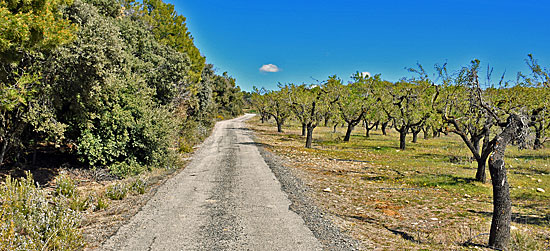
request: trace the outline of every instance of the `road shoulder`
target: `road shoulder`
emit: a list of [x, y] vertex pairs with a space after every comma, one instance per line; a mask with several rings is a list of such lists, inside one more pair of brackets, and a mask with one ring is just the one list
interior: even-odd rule
[[264, 160], [281, 184], [281, 188], [287, 195], [289, 200], [291, 201], [290, 210], [301, 216], [307, 227], [311, 230], [314, 235], [323, 245], [325, 250], [360, 250], [360, 243], [341, 232], [339, 228], [332, 223], [327, 217], [325, 212], [321, 209], [317, 207], [307, 194], [307, 188], [299, 178], [292, 174], [291, 170], [284, 165], [284, 161], [274, 154], [267, 150], [258, 143], [258, 149]]

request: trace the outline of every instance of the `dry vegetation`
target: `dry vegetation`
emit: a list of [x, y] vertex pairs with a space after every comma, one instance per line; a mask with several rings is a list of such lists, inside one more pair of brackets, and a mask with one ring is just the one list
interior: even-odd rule
[[[278, 133], [274, 123], [261, 124], [257, 117], [249, 121], [250, 127], [256, 131], [256, 140], [283, 159], [292, 170], [310, 189], [311, 195], [320, 206], [330, 213], [333, 221], [353, 237], [361, 241], [365, 249], [386, 250], [457, 250], [484, 249], [490, 228], [492, 207], [492, 189], [489, 181], [485, 184], [473, 181], [477, 165], [470, 161], [470, 153], [455, 134], [427, 140], [420, 139], [416, 144], [409, 143], [407, 151], [399, 151], [398, 134], [391, 130], [388, 136], [381, 135], [380, 131], [371, 132], [371, 138], [365, 138], [362, 127], [357, 127], [350, 142], [342, 142], [345, 128], [339, 128], [337, 133], [332, 133], [332, 128], [319, 127], [315, 129], [313, 150], [304, 148], [304, 140], [297, 125], [286, 126], [283, 133]], [[511, 250], [550, 250], [550, 149], [520, 151], [514, 147], [509, 147], [507, 161], [513, 209]], [[546, 192], [539, 192], [536, 188], [541, 188]]]
[[[167, 169], [160, 168], [145, 172], [139, 175], [121, 180], [110, 174], [104, 169], [87, 169], [79, 167], [73, 167], [66, 163], [55, 168], [51, 167], [43, 168], [31, 168], [32, 178], [40, 187], [37, 191], [43, 193], [45, 197], [28, 198], [33, 201], [40, 199], [50, 201], [63, 200], [66, 206], [65, 211], [75, 214], [76, 223], [57, 231], [65, 231], [61, 234], [58, 233], [60, 243], [68, 242], [67, 238], [68, 234], [74, 235], [72, 243], [78, 244], [88, 250], [99, 247], [101, 243], [112, 235], [127, 221], [140, 210], [143, 205], [153, 196], [157, 188], [167, 180], [182, 170], [177, 168]], [[18, 238], [33, 241], [45, 238], [41, 236], [32, 236], [18, 229], [27, 224], [15, 218], [16, 228], [13, 237], [5, 236], [0, 240], [0, 250], [4, 250], [5, 246], [9, 244], [13, 248], [25, 249], [25, 241], [10, 241]], [[7, 175], [24, 180], [26, 170], [20, 169], [5, 169], [0, 171], [0, 180], [5, 182]], [[191, 153], [180, 155], [182, 159], [178, 163], [177, 167], [184, 167]], [[43, 249], [75, 250], [74, 248], [57, 245]], [[42, 228], [41, 222], [30, 223]], [[29, 212], [39, 211], [31, 208]], [[8, 216], [8, 221], [15, 217]], [[9, 198], [2, 198], [2, 200], [9, 200]], [[13, 206], [14, 210], [21, 210]], [[39, 250], [43, 244], [39, 243]]]

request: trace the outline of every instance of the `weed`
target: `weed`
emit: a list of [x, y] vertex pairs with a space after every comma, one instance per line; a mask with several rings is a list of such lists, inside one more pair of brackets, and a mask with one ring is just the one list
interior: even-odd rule
[[67, 197], [71, 197], [75, 195], [75, 191], [76, 187], [75, 183], [69, 176], [65, 174], [60, 174], [56, 179], [56, 187], [55, 192], [57, 196], [61, 195]]
[[95, 211], [97, 211], [105, 209], [108, 207], [108, 201], [103, 197], [99, 197], [97, 200], [94, 210]]
[[121, 200], [125, 198], [127, 194], [128, 190], [128, 188], [125, 184], [121, 183], [116, 183], [112, 185], [111, 185], [106, 189], [106, 193], [105, 193], [108, 198], [112, 200]]
[[143, 194], [146, 192], [147, 184], [146, 180], [143, 179], [138, 177], [130, 184], [130, 190], [139, 194]]
[[520, 231], [516, 230], [511, 233], [511, 244], [510, 242], [509, 250], [513, 251], [528, 250], [543, 250], [543, 247], [540, 242], [539, 242], [529, 234], [522, 231]]

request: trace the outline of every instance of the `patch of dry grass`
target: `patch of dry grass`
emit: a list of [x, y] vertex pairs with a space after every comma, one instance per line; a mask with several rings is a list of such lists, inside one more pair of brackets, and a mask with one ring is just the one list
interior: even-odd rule
[[[296, 175], [308, 185], [317, 203], [331, 214], [332, 220], [353, 237], [361, 241], [365, 249], [386, 250], [461, 250], [478, 249], [487, 243], [492, 211], [492, 190], [490, 182], [484, 184], [473, 181], [476, 169], [476, 162], [469, 162], [470, 153], [458, 137], [451, 135], [433, 139], [420, 139], [418, 144], [409, 143], [405, 151], [398, 150], [398, 134], [394, 132], [385, 137], [378, 131], [371, 132], [371, 138], [365, 138], [361, 127], [355, 130], [350, 142], [342, 142], [344, 128], [339, 128], [337, 133], [332, 133], [332, 128], [319, 127], [314, 130], [314, 149], [304, 149], [304, 138], [300, 136], [300, 128], [296, 125], [285, 126], [285, 133], [277, 133], [274, 123], [261, 124], [257, 117], [249, 121], [250, 127], [256, 131], [256, 140], [284, 159]], [[550, 249], [550, 160], [550, 148], [537, 151], [527, 150], [520, 151], [512, 146], [507, 153], [507, 160], [513, 205], [513, 217], [512, 250], [527, 250]], [[544, 188], [545, 193], [537, 192], [536, 188]]]

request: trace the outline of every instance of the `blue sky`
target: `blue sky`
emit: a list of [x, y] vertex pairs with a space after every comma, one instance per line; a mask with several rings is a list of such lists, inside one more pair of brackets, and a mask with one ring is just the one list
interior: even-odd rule
[[[471, 59], [478, 58], [486, 66], [488, 62], [499, 75], [506, 69], [508, 78], [514, 78], [516, 71], [528, 71], [524, 59], [532, 52], [542, 65], [550, 67], [550, 1], [540, 0], [507, 1], [479, 0], [475, 1], [467, 0], [369, 1], [347, 0], [332, 1], [320, 0], [315, 1], [283, 0], [274, 1], [210, 0], [166, 0], [174, 5], [178, 13], [187, 17], [187, 24], [197, 46], [206, 57], [208, 63], [214, 64], [220, 73], [226, 71], [237, 80], [237, 84], [249, 92], [253, 86], [275, 89], [278, 83], [314, 83], [316, 79], [321, 81], [334, 74], [345, 80], [356, 71], [382, 74], [382, 78], [392, 81], [411, 75], [404, 69], [420, 63], [431, 70], [434, 64], [447, 62], [450, 69], [456, 69], [469, 63]], [[278, 66], [280, 72], [261, 72], [260, 68], [268, 63]]]

